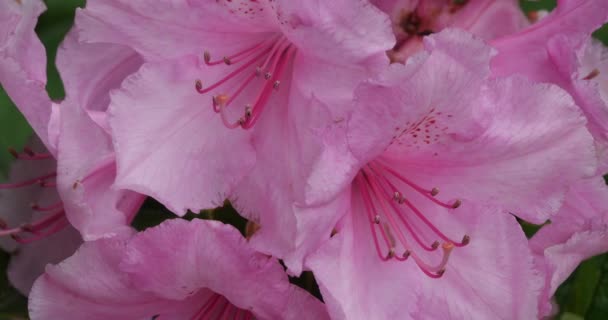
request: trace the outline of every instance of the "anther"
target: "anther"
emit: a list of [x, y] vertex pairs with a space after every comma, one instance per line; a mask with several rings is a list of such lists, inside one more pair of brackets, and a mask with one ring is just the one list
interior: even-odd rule
[[260, 77], [262, 73], [262, 70], [260, 66], [256, 67], [255, 73], [256, 77]]
[[272, 76], [272, 74], [268, 72], [266, 74], [265, 72], [264, 78], [267, 80], [271, 78]]
[[204, 60], [207, 64], [208, 63], [211, 61], [211, 56], [209, 52], [208, 51], [204, 51]]
[[444, 274], [446, 270], [445, 268], [444, 268], [440, 270], [436, 273], [438, 277], [442, 277]]
[[380, 223], [380, 217], [379, 215], [375, 215], [374, 218], [373, 223], [378, 224]]
[[337, 233], [338, 235], [338, 231], [335, 227], [334, 230], [333, 228], [330, 234], [330, 237], [332, 237], [336, 235]]
[[73, 183], [72, 188], [74, 190], [75, 190], [80, 186], [81, 182], [80, 180], [77, 180]]
[[220, 106], [224, 107], [227, 103], [229, 99], [229, 96], [224, 94], [220, 94], [215, 96], [214, 97], [213, 95], [212, 100], [214, 107], [216, 106]]
[[34, 229], [32, 225], [30, 224], [25, 224], [20, 227], [24, 232], [30, 232], [30, 233], [34, 231]]
[[459, 200], [457, 200], [452, 204], [452, 208], [456, 209], [457, 208], [461, 206], [462, 202], [462, 201], [458, 199]]
[[227, 65], [231, 65], [231, 60], [227, 57], [223, 57], [223, 62]]
[[397, 191], [395, 191], [393, 195], [393, 200], [400, 204], [403, 204], [405, 200], [405, 199], [401, 193]]
[[432, 249], [436, 249], [438, 248], [440, 244], [439, 241], [435, 241], [431, 246]]
[[201, 80], [197, 79], [195, 82], [195, 88], [199, 91], [203, 89], [203, 85]]
[[394, 257], [395, 255], [395, 250], [392, 246], [389, 250], [387, 257], [389, 258], [389, 259]]
[[32, 157], [36, 155], [36, 154], [32, 149], [28, 147], [24, 147], [23, 151], [29, 156]]
[[19, 154], [18, 153], [15, 149], [11, 147], [12, 148], [8, 148], [8, 152], [16, 159], [19, 158]]
[[590, 80], [596, 77], [600, 74], [600, 71], [597, 69], [593, 69], [588, 75], [583, 78], [583, 80]]
[[245, 118], [247, 119], [251, 118], [252, 114], [252, 109], [251, 105], [246, 105], [245, 110]]
[[280, 87], [280, 83], [282, 82], [278, 81], [275, 81], [273, 85], [273, 89], [278, 89]]
[[469, 244], [470, 242], [470, 236], [466, 235], [464, 235], [461, 241], [461, 243], [463, 246]]
[[437, 196], [435, 195], [439, 194], [439, 189], [435, 187], [431, 190], [431, 193], [429, 193], [433, 196]]
[[408, 259], [411, 254], [412, 253], [408, 250], [406, 250], [402, 255], [403, 259]]

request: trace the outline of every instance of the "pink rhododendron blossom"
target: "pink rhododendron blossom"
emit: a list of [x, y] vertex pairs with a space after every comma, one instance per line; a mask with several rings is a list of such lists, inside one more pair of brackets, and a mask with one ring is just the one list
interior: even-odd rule
[[604, 157], [600, 157], [601, 162], [599, 168], [602, 172], [608, 169], [605, 156], [608, 145], [608, 106], [601, 96], [601, 86], [598, 87], [596, 78], [604, 69], [604, 59], [600, 53], [603, 49], [590, 45], [591, 33], [608, 21], [608, 2], [597, 0], [563, 0], [558, 2], [557, 8], [537, 23], [518, 33], [497, 39], [491, 43], [498, 50], [498, 54], [492, 61], [492, 73], [496, 76], [519, 74], [535, 81], [554, 83], [567, 90], [587, 117], [589, 130], [596, 140], [597, 145]]
[[[318, 149], [310, 149], [303, 161], [312, 162], [326, 151], [310, 132], [311, 126], [305, 122], [311, 110], [313, 97], [329, 105], [333, 118], [344, 118], [349, 107], [344, 101], [351, 99], [355, 85], [389, 62], [384, 52], [395, 44], [387, 16], [365, 0], [302, 1], [123, 1], [94, 1], [76, 15], [77, 27], [83, 41], [121, 44], [132, 47], [147, 61], [137, 73], [126, 80], [122, 88], [112, 95], [110, 123], [117, 155], [118, 185], [152, 196], [178, 214], [212, 207], [225, 199], [246, 176], [271, 166], [257, 163], [255, 159], [271, 157], [263, 153], [277, 154], [294, 146], [289, 139], [297, 134], [314, 141]], [[267, 144], [265, 140], [274, 141], [274, 149], [260, 151], [255, 147]], [[293, 179], [295, 185], [301, 180]]]
[[232, 227], [215, 221], [195, 220], [191, 222], [177, 219], [164, 222], [159, 226], [135, 235], [128, 239], [112, 238], [85, 243], [74, 256], [55, 266], [49, 266], [45, 274], [37, 280], [30, 296], [30, 315], [32, 319], [243, 319], [329, 319], [322, 303], [301, 289], [289, 283], [286, 275], [277, 260], [253, 251], [238, 231]]
[[[35, 279], [44, 272], [44, 267], [49, 263], [58, 263], [73, 254], [82, 241], [78, 233], [73, 228], [69, 227], [61, 208], [58, 204], [61, 204], [56, 188], [33, 183], [19, 188], [0, 188], [0, 235], [7, 233], [14, 234], [9, 230], [9, 226], [17, 226], [26, 229], [30, 234], [26, 236], [24, 232], [16, 233], [12, 237], [0, 236], [0, 248], [12, 255], [7, 271], [11, 284], [21, 292], [27, 295]], [[8, 183], [27, 181], [53, 171], [56, 167], [56, 161], [51, 157], [37, 160], [31, 159], [27, 155], [23, 155], [12, 165]], [[39, 141], [34, 141], [27, 151], [42, 154], [46, 151]], [[30, 224], [34, 221], [40, 221], [45, 223]]]
[[51, 102], [45, 90], [46, 80], [46, 56], [44, 48], [34, 31], [38, 17], [46, 8], [41, 0], [24, 0], [22, 1], [1, 1], [0, 6], [0, 82], [3, 88], [18, 107], [43, 142], [49, 146], [48, 141], [47, 125], [51, 114]]
[[[109, 100], [109, 90], [119, 85], [128, 69], [121, 66], [118, 71], [105, 64], [108, 69], [94, 70], [107, 60], [105, 54], [116, 53], [116, 48], [107, 44], [108, 51], [97, 47], [94, 55], [90, 48], [79, 44], [74, 37], [70, 37], [59, 52], [58, 63], [59, 70], [64, 78], [67, 98], [61, 105], [52, 105], [43, 86], [30, 87], [31, 80], [17, 79], [21, 81], [21, 86], [14, 82], [15, 86], [7, 90], [18, 106], [28, 116], [29, 104], [39, 101], [26, 101], [19, 98], [44, 96], [49, 114], [45, 123], [33, 121], [38, 117], [27, 117], [31, 124], [45, 135], [40, 137], [46, 144], [37, 151], [28, 148], [22, 153], [11, 151], [17, 159], [32, 162], [31, 166], [38, 164], [40, 169], [45, 168], [44, 172], [34, 170], [40, 174], [32, 176], [30, 171], [18, 175], [28, 179], [0, 185], [0, 189], [15, 189], [37, 187], [57, 189], [62, 199], [45, 205], [44, 217], [32, 217], [23, 212], [22, 222], [32, 218], [26, 225], [16, 225], [8, 222], [2, 235], [18, 237], [29, 232], [34, 237], [27, 237], [29, 242], [49, 236], [72, 224], [78, 229], [87, 240], [116, 234], [122, 230], [132, 232], [128, 226], [145, 197], [130, 191], [113, 189], [115, 168], [112, 145], [108, 133], [92, 119], [103, 119]], [[28, 61], [33, 64], [45, 66], [44, 51], [41, 60]], [[89, 76], [85, 71], [96, 72], [96, 77]], [[31, 28], [33, 33], [34, 24], [27, 24]], [[53, 150], [53, 155], [45, 150]], [[13, 212], [16, 216], [22, 212]], [[43, 114], [46, 110], [38, 110]]]
[[539, 230], [530, 241], [530, 246], [535, 256], [536, 261], [545, 274], [546, 282], [543, 292], [543, 297], [547, 298], [540, 306], [541, 315], [548, 315], [551, 310], [551, 306], [548, 302], [548, 298], [554, 294], [560, 284], [568, 278], [580, 262], [588, 258], [608, 251], [608, 187], [601, 176], [581, 181], [574, 185], [568, 193], [564, 205], [552, 219], [550, 223]]
[[[543, 222], [559, 209], [565, 192], [570, 184], [594, 173], [596, 168], [593, 140], [585, 126], [585, 119], [566, 92], [556, 86], [535, 84], [521, 78], [489, 79], [492, 49], [464, 32], [447, 30], [425, 39], [426, 52], [416, 56], [406, 66], [395, 64], [380, 78], [362, 86], [357, 93], [356, 111], [349, 122], [348, 138], [352, 152], [364, 164], [354, 175], [354, 180], [345, 197], [350, 197], [349, 212], [335, 228], [335, 235], [307, 260], [306, 264], [315, 274], [332, 315], [335, 319], [364, 319], [419, 318], [431, 314], [433, 318], [496, 318], [531, 319], [537, 317], [539, 295], [543, 278], [536, 269], [526, 238], [511, 212], [530, 221]], [[370, 297], [382, 297], [379, 303]]]
[[463, 1], [439, 0], [371, 0], [379, 8], [390, 15], [394, 32], [397, 38], [397, 45], [388, 53], [392, 61], [399, 62], [405, 62], [407, 58], [423, 49], [423, 37], [449, 27], [463, 29], [475, 34], [485, 40], [489, 40], [514, 33], [526, 27], [529, 23], [520, 8], [518, 0], [467, 0]]

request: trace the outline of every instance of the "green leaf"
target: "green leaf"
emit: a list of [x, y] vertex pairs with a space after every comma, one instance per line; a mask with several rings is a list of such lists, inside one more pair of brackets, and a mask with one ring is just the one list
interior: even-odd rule
[[10, 99], [0, 86], [0, 181], [6, 178], [10, 164], [13, 159], [8, 150], [9, 146], [18, 149], [24, 146], [27, 139], [31, 134], [32, 131], [24, 118], [14, 105]]
[[579, 315], [571, 313], [566, 312], [558, 319], [563, 320], [584, 320], [584, 318]]

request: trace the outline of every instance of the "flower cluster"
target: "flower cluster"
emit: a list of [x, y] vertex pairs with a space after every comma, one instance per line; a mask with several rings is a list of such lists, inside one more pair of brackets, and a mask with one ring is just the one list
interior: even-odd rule
[[[0, 247], [14, 254], [8, 271], [12, 284], [29, 297], [30, 319], [536, 319], [555, 313], [550, 301], [556, 289], [582, 260], [608, 250], [608, 190], [601, 175], [608, 172], [608, 52], [590, 34], [608, 20], [608, 2], [601, 0], [561, 0], [553, 12], [524, 16], [516, 0], [310, 0], [91, 0], [76, 13], [75, 23], [59, 49], [56, 63], [67, 93], [63, 101], [51, 101], [46, 92], [46, 52], [33, 30], [44, 6], [41, 0], [3, 0], [0, 4], [0, 83], [37, 134], [23, 150], [9, 150], [15, 158], [8, 182], [0, 184]], [[237, 228], [217, 221], [181, 218], [187, 213], [215, 208], [227, 200], [249, 221], [245, 238]], [[130, 225], [149, 196], [177, 216], [139, 233]], [[306, 270], [314, 273], [322, 300], [288, 281]], [[529, 240], [517, 219], [544, 226]]]

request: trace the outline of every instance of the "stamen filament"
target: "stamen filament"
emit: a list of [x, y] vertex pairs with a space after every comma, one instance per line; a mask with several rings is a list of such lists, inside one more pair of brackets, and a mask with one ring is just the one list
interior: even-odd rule
[[220, 295], [216, 294], [214, 294], [214, 296], [207, 301], [203, 306], [191, 319], [192, 320], [200, 320], [205, 319], [205, 318], [214, 308], [217, 303], [220, 299]]
[[272, 92], [272, 90], [276, 88], [276, 81], [281, 78], [288, 61], [292, 60], [296, 52], [296, 49], [290, 45], [287, 48], [285, 53], [284, 51], [285, 58], [281, 59], [276, 68], [276, 73], [273, 77], [271, 81], [267, 83], [263, 90], [259, 95], [258, 98], [252, 108], [251, 117], [247, 118], [245, 122], [242, 127], [245, 129], [248, 129], [254, 126], [263, 110]]
[[403, 182], [417, 191], [428, 199], [440, 206], [450, 209], [454, 209], [457, 202], [450, 204], [440, 201], [433, 196], [439, 193], [438, 189], [434, 188], [431, 190], [427, 190], [417, 185], [404, 177], [394, 170], [378, 161], [374, 161], [381, 167]]
[[32, 149], [26, 148], [24, 150], [24, 154], [21, 154], [17, 152], [14, 148], [9, 148], [8, 150], [11, 155], [16, 159], [25, 160], [40, 160], [49, 159], [53, 156], [49, 153], [36, 153], [31, 150]]
[[32, 204], [31, 206], [32, 210], [42, 212], [50, 211], [61, 208], [63, 206], [63, 202], [61, 201], [58, 202], [53, 204], [46, 207], [42, 207], [37, 204]]
[[46, 230], [46, 232], [40, 233], [35, 233], [35, 236], [30, 238], [25, 238], [25, 239], [18, 236], [16, 234], [12, 236], [14, 240], [21, 244], [28, 244], [42, 239], [57, 233], [58, 232], [62, 230], [66, 227], [70, 225], [67, 219], [62, 219], [53, 225], [53, 227]]
[[44, 180], [51, 178], [56, 177], [56, 172], [54, 172], [49, 174], [45, 175], [32, 179], [17, 183], [12, 183], [0, 184], [0, 189], [8, 189], [19, 188], [29, 186], [36, 184], [39, 184], [44, 182]]
[[[367, 180], [367, 178], [362, 178], [358, 175], [359, 183], [361, 190], [362, 198], [369, 218], [371, 231], [372, 231], [375, 247], [379, 257], [382, 261], [386, 261], [392, 258], [388, 255], [384, 255], [380, 246], [375, 225], [379, 224], [380, 221], [373, 217], [372, 212], [376, 212], [375, 208], [369, 194], [367, 184], [363, 179]], [[381, 229], [382, 236], [388, 248], [390, 248], [390, 243], [386, 234], [385, 233], [383, 228], [379, 228]]]
[[[211, 66], [223, 64], [235, 64], [243, 60], [243, 58], [247, 57], [254, 53], [258, 49], [259, 49], [265, 45], [268, 45], [270, 40], [274, 41], [275, 37], [273, 38], [269, 38], [258, 43], [235, 54], [225, 57], [224, 56], [221, 60], [211, 61], [210, 62], [211, 56], [207, 50], [204, 54], [205, 65]], [[235, 60], [237, 57], [245, 56], [239, 60]]]

